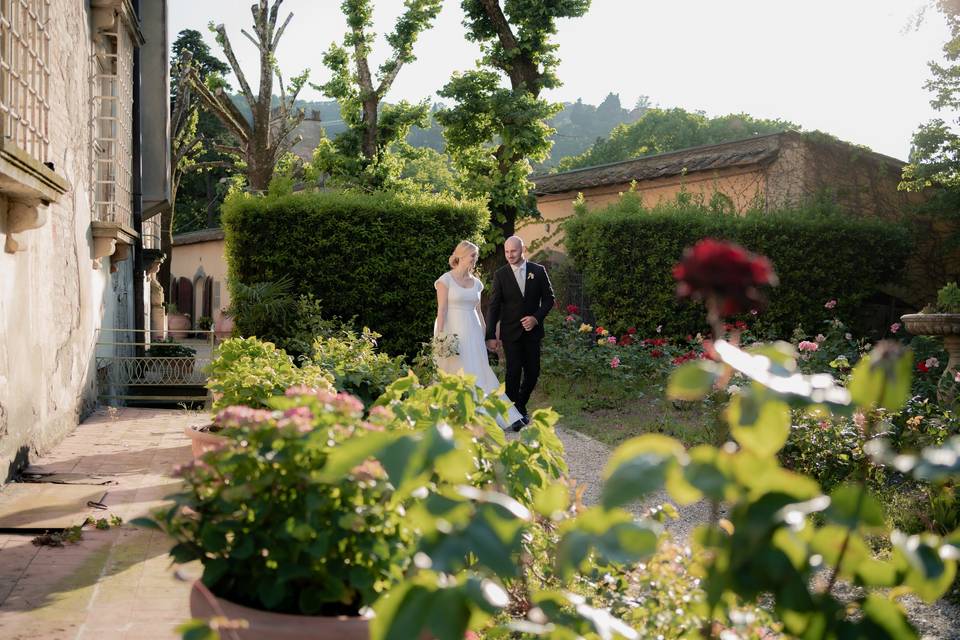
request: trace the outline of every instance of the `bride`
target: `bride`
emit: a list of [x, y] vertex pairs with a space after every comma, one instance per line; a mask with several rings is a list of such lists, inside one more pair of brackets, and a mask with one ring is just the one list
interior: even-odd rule
[[[480, 309], [481, 293], [484, 285], [472, 274], [478, 260], [478, 246], [468, 241], [461, 241], [449, 259], [451, 269], [434, 282], [437, 293], [438, 310], [434, 328], [434, 338], [456, 334], [459, 345], [459, 354], [446, 357], [439, 356], [435, 358], [438, 369], [451, 374], [463, 373], [475, 376], [477, 385], [489, 394], [500, 388], [500, 382], [489, 365], [485, 340], [485, 325]], [[511, 402], [507, 415], [509, 428], [514, 428], [523, 417]], [[503, 422], [502, 417], [496, 418], [501, 427], [508, 428]], [[505, 395], [501, 397], [509, 403]]]

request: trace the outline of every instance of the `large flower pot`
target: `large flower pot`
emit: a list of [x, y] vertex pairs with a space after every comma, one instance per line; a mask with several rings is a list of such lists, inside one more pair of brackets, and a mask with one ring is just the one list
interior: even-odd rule
[[185, 338], [189, 335], [191, 327], [191, 323], [190, 319], [187, 315], [180, 313], [170, 313], [167, 317], [168, 336], [172, 338]]
[[[245, 621], [244, 628], [236, 628], [235, 635], [241, 640], [369, 640], [369, 623], [367, 619], [359, 617], [333, 617], [305, 616], [275, 613], [248, 608], [214, 596], [198, 581], [193, 584], [190, 596], [190, 611], [193, 618], [209, 619], [215, 616], [222, 616], [228, 619]], [[230, 632], [221, 632], [222, 638], [231, 638]]]
[[232, 334], [234, 326], [234, 321], [231, 316], [221, 315], [217, 319], [214, 326], [215, 335], [219, 341], [230, 337]]
[[199, 430], [207, 425], [193, 425], [184, 428], [184, 432], [191, 440], [192, 452], [194, 457], [198, 458], [208, 451], [223, 446], [228, 442], [228, 438], [219, 434]]
[[960, 314], [934, 313], [932, 314], [909, 314], [900, 317], [909, 332], [915, 335], [935, 336], [942, 337], [944, 341], [944, 346], [950, 356], [938, 385], [938, 400], [943, 404], [952, 404], [957, 398], [957, 385], [956, 376], [960, 362]]

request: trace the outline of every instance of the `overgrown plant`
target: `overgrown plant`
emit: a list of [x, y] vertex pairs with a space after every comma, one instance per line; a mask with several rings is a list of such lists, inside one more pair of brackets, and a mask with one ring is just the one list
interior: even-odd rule
[[[725, 414], [733, 441], [719, 447], [701, 445], [688, 451], [671, 437], [644, 435], [618, 447], [607, 464], [601, 504], [561, 522], [555, 569], [566, 580], [606, 565], [628, 565], [649, 556], [656, 547], [658, 525], [636, 521], [621, 508], [662, 487], [681, 505], [705, 499], [714, 504], [714, 519], [696, 532], [696, 541], [706, 549], [704, 637], [713, 637], [713, 620], [724, 618], [743, 601], [751, 602], [768, 593], [785, 632], [798, 637], [916, 638], [899, 604], [879, 590], [893, 588], [895, 593], [912, 592], [930, 602], [943, 594], [955, 577], [960, 531], [949, 536], [888, 534], [893, 554], [887, 559], [873, 558], [865, 536], [884, 533], [883, 509], [866, 486], [864, 464], [853, 480], [824, 496], [814, 479], [781, 468], [775, 456], [789, 435], [791, 407], [817, 413], [850, 416], [868, 440], [876, 434], [879, 410], [897, 410], [909, 397], [912, 358], [897, 345], [882, 342], [855, 367], [848, 389], [838, 386], [829, 375], [799, 373], [796, 351], [782, 343], [740, 350], [735, 332], [726, 340], [722, 317], [763, 305], [762, 287], [776, 281], [768, 262], [735, 246], [713, 242], [692, 249], [675, 271], [681, 294], [704, 300], [716, 339], [710, 352], [714, 359], [686, 363], [671, 376], [669, 396], [688, 401], [706, 396], [737, 373], [749, 380], [732, 398]], [[420, 571], [378, 601], [373, 638], [410, 638], [427, 629], [440, 639], [461, 638], [466, 630], [481, 628], [511, 600], [501, 585], [523, 575], [517, 561], [522, 537], [536, 516], [503, 494], [460, 490], [431, 492], [418, 506], [415, 517], [422, 531]], [[565, 638], [594, 633], [601, 637], [639, 638], [639, 633], [609, 611], [592, 607], [583, 597], [557, 591], [526, 591], [525, 620], [507, 626], [546, 637]], [[893, 462], [927, 479], [960, 472], [960, 438], [941, 453]], [[566, 491], [547, 488], [534, 503], [535, 511], [548, 518], [567, 508]], [[840, 579], [865, 588], [850, 601], [833, 592]], [[486, 532], [483, 545], [466, 561], [463, 556], [481, 530]], [[727, 504], [727, 518], [719, 518], [719, 503]], [[824, 581], [813, 580], [823, 570]]]

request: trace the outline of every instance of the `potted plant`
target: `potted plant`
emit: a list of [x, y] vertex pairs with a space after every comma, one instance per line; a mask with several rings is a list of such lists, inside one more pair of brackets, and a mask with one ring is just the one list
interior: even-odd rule
[[910, 333], [915, 335], [938, 336], [943, 337], [945, 348], [950, 356], [938, 385], [938, 398], [941, 403], [951, 404], [957, 398], [956, 377], [960, 363], [960, 289], [956, 282], [950, 282], [938, 291], [936, 304], [924, 308], [921, 313], [904, 315], [900, 318]]
[[216, 337], [219, 339], [224, 339], [229, 337], [233, 334], [234, 322], [233, 317], [229, 313], [227, 309], [221, 308], [220, 313], [216, 320], [214, 327]]
[[[284, 351], [275, 347], [272, 343], [261, 341], [256, 338], [231, 338], [217, 346], [213, 360], [207, 369], [208, 377], [207, 386], [213, 397], [212, 407], [215, 411], [229, 407], [244, 406], [253, 409], [265, 409], [272, 398], [283, 394], [289, 387], [298, 386], [330, 392], [334, 391], [330, 375], [316, 365], [307, 364], [298, 368]], [[199, 457], [209, 450], [226, 444], [227, 436], [220, 434], [224, 427], [224, 422], [218, 417], [208, 424], [185, 426], [185, 434], [190, 437], [194, 456]]]
[[379, 463], [369, 460], [350, 469], [328, 464], [338, 447], [355, 447], [363, 438], [383, 438], [388, 411], [364, 420], [361, 402], [350, 395], [294, 388], [271, 402], [274, 411], [232, 406], [218, 417], [231, 436], [229, 443], [176, 470], [184, 485], [171, 506], [135, 523], [165, 531], [176, 543], [170, 553], [176, 563], [200, 560], [204, 570], [191, 595], [191, 613], [196, 619], [223, 616], [247, 621], [236, 633], [239, 638], [327, 638], [368, 640], [368, 621], [361, 613], [384, 591], [401, 579], [410, 562], [413, 534], [406, 526], [392, 486]]
[[180, 313], [175, 303], [167, 303], [165, 306], [167, 314], [167, 324], [168, 336], [173, 337], [182, 338], [187, 337], [189, 329], [191, 328], [191, 323], [189, 314], [185, 313]]

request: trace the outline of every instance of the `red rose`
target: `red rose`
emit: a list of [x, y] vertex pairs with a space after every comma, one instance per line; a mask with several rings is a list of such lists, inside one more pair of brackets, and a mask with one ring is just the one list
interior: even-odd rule
[[628, 346], [633, 344], [633, 339], [630, 335], [625, 335], [620, 338], [618, 344], [621, 346]]
[[735, 328], [742, 331], [748, 329], [747, 325], [744, 321], [740, 320], [737, 320], [735, 324]]
[[698, 242], [692, 247], [685, 250], [682, 260], [673, 269], [673, 275], [678, 282], [677, 295], [682, 298], [688, 297], [695, 300], [712, 300], [717, 306], [716, 311], [723, 317], [761, 307], [765, 301], [759, 289], [761, 286], [777, 284], [777, 278], [767, 257], [756, 255], [737, 245], [708, 238]]
[[579, 314], [579, 307], [576, 305], [570, 304], [566, 306], [566, 310], [568, 314]]
[[919, 372], [923, 373], [927, 373], [929, 371], [929, 367], [926, 365], [925, 361], [921, 361], [917, 363], [916, 368]]
[[631, 327], [627, 329], [627, 333], [630, 335], [634, 335], [638, 332], [637, 331], [635, 327]]
[[657, 349], [653, 349], [652, 351], [651, 349], [650, 355], [655, 358], [659, 358], [663, 356], [663, 352], [661, 350]]

